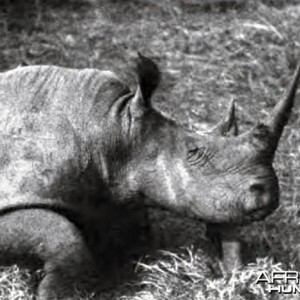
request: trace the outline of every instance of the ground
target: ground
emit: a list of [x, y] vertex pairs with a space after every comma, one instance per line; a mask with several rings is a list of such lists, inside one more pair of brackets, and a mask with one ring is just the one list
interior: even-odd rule
[[[135, 83], [132, 62], [137, 50], [154, 59], [162, 69], [162, 81], [153, 101], [153, 105], [187, 127], [198, 129], [208, 128], [216, 123], [231, 98], [236, 100], [238, 122], [243, 133], [257, 120], [263, 118], [283, 95], [300, 56], [300, 1], [268, 0], [230, 1], [221, 0], [209, 5], [209, 1], [193, 0], [165, 0], [161, 1], [147, 0], [70, 0], [66, 1], [16, 0], [5, 0], [0, 2], [0, 70], [4, 71], [20, 65], [49, 64], [80, 68], [89, 67], [114, 70], [133, 88]], [[260, 270], [300, 270], [300, 197], [298, 192], [300, 185], [300, 123], [299, 108], [300, 96], [298, 96], [293, 114], [281, 140], [274, 164], [280, 181], [281, 203], [279, 209], [264, 221], [240, 229], [246, 246], [246, 260], [250, 263], [228, 275], [201, 247], [193, 246], [193, 242], [183, 242], [181, 246], [171, 250], [157, 252], [151, 256], [143, 258], [137, 266], [138, 281], [128, 283], [113, 294], [94, 295], [93, 299], [116, 299], [135, 300], [158, 299], [242, 299], [299, 299], [299, 295], [270, 295], [264, 287], [254, 284]], [[34, 288], [30, 283], [36, 275], [14, 267], [3, 268], [0, 274], [0, 299], [31, 299]], [[93, 295], [81, 294], [80, 299], [91, 299]], [[199, 239], [206, 240], [199, 232]]]

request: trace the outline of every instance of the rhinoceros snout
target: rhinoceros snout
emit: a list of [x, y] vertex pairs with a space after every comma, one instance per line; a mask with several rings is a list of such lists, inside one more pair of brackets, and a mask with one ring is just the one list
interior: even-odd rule
[[258, 220], [262, 219], [273, 212], [277, 208], [279, 204], [279, 192], [277, 180], [272, 180], [271, 182], [265, 181], [267, 182], [261, 181], [256, 181], [250, 184], [249, 189], [249, 196], [244, 203], [244, 209], [247, 215], [253, 220]]

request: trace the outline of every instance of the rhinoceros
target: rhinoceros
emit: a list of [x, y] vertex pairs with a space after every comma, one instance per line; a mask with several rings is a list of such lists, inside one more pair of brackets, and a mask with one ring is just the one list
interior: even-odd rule
[[243, 224], [262, 219], [277, 208], [279, 201], [278, 179], [272, 166], [274, 153], [292, 107], [300, 74], [299, 67], [286, 97], [280, 100], [267, 118], [257, 123], [249, 132], [235, 136], [228, 133], [234, 128], [233, 107], [231, 103], [228, 115], [210, 131], [200, 134], [186, 129], [152, 107], [151, 98], [159, 82], [160, 74], [158, 67], [151, 59], [139, 55], [136, 66], [137, 86], [133, 92], [113, 72], [90, 69], [77, 70], [55, 66], [34, 66], [20, 67], [0, 74], [0, 213], [0, 257], [6, 262], [31, 260], [43, 266], [45, 274], [39, 285], [37, 293], [40, 300], [57, 299], [73, 299], [74, 285], [79, 277], [84, 279], [101, 277], [101, 253], [93, 252], [90, 235], [99, 235], [105, 240], [114, 220], [110, 220], [111, 212], [122, 207], [155, 206], [164, 208], [214, 224]]

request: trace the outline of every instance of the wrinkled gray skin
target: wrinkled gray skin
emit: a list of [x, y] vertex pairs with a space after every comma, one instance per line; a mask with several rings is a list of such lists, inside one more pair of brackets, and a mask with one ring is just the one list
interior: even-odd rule
[[[211, 131], [200, 135], [188, 131], [152, 108], [150, 98], [159, 81], [159, 71], [152, 61], [140, 55], [137, 62], [138, 85], [134, 94], [111, 72], [92, 69], [76, 70], [52, 66], [38, 66], [22, 67], [0, 74], [0, 163], [0, 206], [2, 214], [0, 220], [0, 251], [5, 258], [8, 253], [15, 257], [31, 257], [44, 265], [45, 275], [38, 289], [38, 299], [69, 299], [76, 278], [96, 277], [96, 273], [101, 274], [101, 263], [96, 266], [94, 259], [99, 253], [91, 255], [88, 247], [89, 241], [82, 233], [88, 232], [86, 222], [96, 224], [109, 216], [111, 207], [131, 204], [159, 206], [212, 223], [246, 224], [252, 221], [262, 219], [276, 209], [279, 197], [278, 182], [272, 164], [275, 151], [292, 106], [299, 75], [299, 68], [288, 96], [279, 102], [266, 120], [260, 122], [245, 134], [234, 136], [228, 134], [234, 127], [233, 108], [229, 108], [229, 114]], [[100, 231], [104, 240], [108, 229], [104, 227]], [[104, 223], [111, 225], [113, 219]]]
[[[230, 272], [235, 268], [241, 267], [243, 263], [242, 258], [242, 244], [240, 240], [239, 227], [233, 226], [229, 223], [225, 224], [211, 223], [207, 223], [207, 237], [215, 244], [219, 251], [219, 255], [222, 260], [223, 266], [226, 271]], [[295, 94], [296, 93], [300, 74], [300, 66], [299, 64], [295, 72], [293, 80], [285, 98], [280, 101], [265, 121], [261, 122], [262, 125], [266, 125], [274, 131], [279, 138], [283, 128], [288, 120], [291, 109], [293, 105]], [[232, 103], [224, 120], [219, 123], [212, 131], [216, 131], [224, 134], [225, 131], [227, 135], [238, 136], [238, 128], [235, 117], [234, 103]], [[260, 126], [259, 122], [256, 126]]]

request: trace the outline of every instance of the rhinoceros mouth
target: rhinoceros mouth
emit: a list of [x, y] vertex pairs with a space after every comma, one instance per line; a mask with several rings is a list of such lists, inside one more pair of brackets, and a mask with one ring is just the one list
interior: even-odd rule
[[247, 220], [248, 218], [250, 222], [263, 220], [264, 219], [274, 211], [278, 206], [278, 204], [270, 205], [251, 210], [250, 212], [247, 212]]

